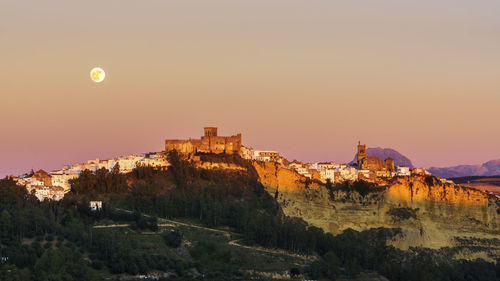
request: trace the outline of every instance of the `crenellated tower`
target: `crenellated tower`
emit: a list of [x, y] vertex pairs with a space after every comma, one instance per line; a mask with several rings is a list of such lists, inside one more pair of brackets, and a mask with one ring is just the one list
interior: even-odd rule
[[358, 169], [366, 169], [366, 161], [367, 157], [366, 150], [366, 145], [362, 145], [361, 146], [360, 141], [358, 141], [358, 145], [357, 158]]

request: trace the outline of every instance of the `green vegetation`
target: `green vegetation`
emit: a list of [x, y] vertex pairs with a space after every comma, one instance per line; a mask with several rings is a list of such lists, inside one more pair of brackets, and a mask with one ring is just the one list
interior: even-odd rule
[[333, 185], [328, 181], [326, 186], [330, 193], [330, 198], [334, 199], [333, 191], [341, 191], [345, 192], [349, 194], [353, 192], [358, 192], [363, 198], [367, 195], [372, 192], [378, 192], [383, 189], [374, 183], [361, 180], [357, 180], [353, 182], [346, 181]]
[[[40, 202], [9, 178], [0, 180], [0, 253], [1, 258], [0, 273], [1, 280], [97, 280], [108, 278], [128, 277], [157, 272], [168, 272], [171, 280], [224, 280], [247, 279], [265, 272], [283, 272], [299, 277], [325, 279], [352, 278], [364, 272], [377, 272], [392, 280], [498, 280], [500, 266], [480, 260], [472, 261], [454, 260], [442, 255], [440, 250], [414, 249], [404, 252], [386, 244], [387, 240], [400, 233], [398, 229], [373, 229], [361, 232], [347, 230], [336, 236], [325, 233], [320, 229], [309, 225], [300, 219], [285, 216], [274, 198], [266, 192], [255, 176], [254, 172], [207, 170], [197, 169], [174, 152], [168, 157], [172, 167], [167, 171], [157, 171], [150, 167], [139, 167], [127, 175], [108, 170], [86, 171], [73, 181], [74, 190], [59, 202], [46, 201]], [[378, 187], [360, 181], [351, 184], [330, 186], [331, 190], [357, 191], [364, 196]], [[92, 212], [89, 208], [89, 200], [104, 200], [103, 210]], [[396, 210], [395, 216], [413, 216], [410, 210]], [[211, 228], [195, 227], [193, 223]], [[238, 158], [238, 163], [246, 161]]]
[[392, 217], [394, 221], [400, 221], [407, 220], [411, 218], [416, 219], [417, 217], [417, 212], [420, 210], [417, 208], [415, 209], [407, 207], [405, 208], [392, 208], [386, 213], [388, 214]]
[[167, 245], [172, 248], [177, 248], [181, 245], [182, 239], [182, 234], [177, 231], [166, 231], [162, 236], [165, 241], [166, 245]]

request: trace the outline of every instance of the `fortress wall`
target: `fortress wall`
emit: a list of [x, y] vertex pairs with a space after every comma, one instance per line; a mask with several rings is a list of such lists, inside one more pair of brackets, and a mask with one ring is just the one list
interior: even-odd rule
[[222, 153], [231, 154], [238, 153], [241, 148], [241, 134], [236, 135], [227, 137], [223, 136], [217, 136], [217, 132], [216, 128], [212, 127], [206, 127], [205, 130], [205, 135], [200, 138], [202, 139], [186, 140], [165, 140], [165, 151], [169, 151], [174, 149], [182, 153], [202, 152], [205, 153]]
[[195, 150], [194, 149], [200, 146], [201, 142], [200, 140], [166, 140], [165, 143], [165, 151], [169, 151], [174, 149], [182, 153], [191, 153]]

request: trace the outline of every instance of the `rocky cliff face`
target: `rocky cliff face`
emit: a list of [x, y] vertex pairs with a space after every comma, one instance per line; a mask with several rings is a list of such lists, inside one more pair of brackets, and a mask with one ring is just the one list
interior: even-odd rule
[[385, 196], [394, 200], [408, 203], [409, 204], [415, 204], [423, 202], [437, 202], [451, 205], [462, 206], [485, 206], [488, 204], [489, 198], [486, 194], [477, 190], [463, 187], [449, 183], [442, 183], [437, 178], [430, 176], [415, 175], [408, 177], [398, 177], [388, 182], [388, 187], [385, 192]]
[[262, 162], [254, 161], [253, 165], [257, 172], [259, 177], [259, 181], [270, 190], [282, 192], [300, 192], [305, 191], [309, 189], [317, 189], [323, 187], [316, 181], [312, 181], [300, 175], [293, 170], [289, 169], [283, 167], [277, 163], [271, 162]]
[[[329, 190], [319, 183], [310, 182], [293, 171], [272, 163], [253, 163], [261, 181], [272, 195], [278, 194], [277, 200], [281, 205], [286, 215], [300, 217], [311, 224], [322, 228], [329, 233], [337, 234], [346, 229], [351, 228], [359, 231], [377, 227], [398, 228], [403, 229], [403, 234], [391, 243], [402, 249], [418, 246], [433, 248], [460, 246], [462, 250], [456, 256], [470, 258], [481, 257], [491, 260], [500, 256], [500, 204], [498, 200], [479, 191], [441, 182], [437, 178], [416, 175], [409, 177], [401, 177], [379, 183], [385, 187], [369, 193], [364, 196], [355, 191], [336, 189]], [[476, 251], [470, 251], [464, 243], [475, 247]]]

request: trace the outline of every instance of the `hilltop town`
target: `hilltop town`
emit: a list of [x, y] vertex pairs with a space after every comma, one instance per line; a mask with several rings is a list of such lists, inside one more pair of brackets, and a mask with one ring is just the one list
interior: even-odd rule
[[41, 202], [45, 199], [58, 200], [62, 199], [71, 189], [70, 180], [77, 178], [83, 170], [95, 171], [99, 169], [106, 169], [110, 171], [115, 169], [120, 173], [128, 173], [138, 166], [151, 166], [160, 169], [165, 169], [169, 166], [165, 152], [147, 153], [139, 155], [132, 154], [104, 160], [99, 159], [89, 160], [85, 163], [81, 163], [65, 165], [62, 169], [48, 172], [43, 170], [33, 171], [16, 177], [12, 177], [18, 184], [26, 186], [28, 192], [33, 193]]
[[[375, 181], [381, 178], [389, 178], [399, 176], [409, 176], [413, 174], [429, 174], [425, 169], [395, 166], [393, 158], [382, 159], [375, 156], [366, 156], [366, 145], [357, 142], [357, 160], [353, 165], [331, 162], [305, 163], [295, 160], [291, 162], [281, 156], [278, 151], [270, 150], [260, 150], [244, 146], [242, 142], [242, 135], [238, 134], [230, 136], [219, 136], [217, 127], [205, 127], [203, 136], [198, 139], [165, 140], [165, 150], [160, 152], [152, 152], [139, 155], [134, 154], [103, 160], [99, 159], [91, 160], [84, 163], [65, 165], [62, 169], [48, 172], [41, 170], [11, 177], [19, 184], [24, 186], [40, 200], [48, 199], [59, 200], [63, 198], [65, 194], [71, 190], [70, 180], [77, 178], [82, 171], [86, 170], [95, 171], [99, 169], [116, 170], [120, 173], [128, 173], [138, 166], [150, 166], [159, 169], [168, 169], [169, 164], [167, 158], [168, 151], [175, 150], [194, 162], [199, 161], [199, 155], [206, 154], [219, 154], [238, 155], [245, 159], [260, 162], [273, 162], [285, 169], [288, 169], [307, 179], [320, 181], [324, 184], [358, 180]], [[440, 180], [444, 182], [450, 182], [445, 179]]]
[[[189, 262], [194, 260], [205, 266], [218, 256], [205, 260], [196, 251], [210, 252], [214, 249], [232, 249], [234, 254], [223, 261], [240, 270], [242, 264], [249, 264], [253, 271], [244, 274], [269, 277], [270, 271], [279, 280], [295, 279], [282, 268], [300, 265], [300, 273], [305, 278], [314, 276], [315, 261], [330, 257], [329, 252], [334, 253], [341, 263], [340, 272], [344, 276], [356, 276], [361, 271], [374, 271], [372, 266], [363, 264], [367, 256], [372, 264], [379, 260], [385, 262], [374, 270], [392, 280], [407, 280], [413, 273], [412, 269], [400, 279], [401, 269], [386, 270], [401, 260], [405, 261], [401, 268], [418, 265], [420, 271], [427, 267], [427, 256], [440, 257], [438, 274], [449, 275], [442, 268], [458, 271], [462, 266], [462, 259], [480, 259], [492, 264], [500, 258], [500, 245], [497, 238], [500, 232], [500, 199], [493, 195], [436, 177], [424, 169], [398, 166], [393, 158], [372, 156], [361, 142], [353, 145], [357, 154], [355, 160], [349, 164], [331, 162], [309, 163], [288, 160], [277, 151], [256, 149], [242, 145], [242, 134], [219, 136], [217, 127], [206, 127], [199, 139], [166, 139], [164, 151], [96, 160], [64, 166], [61, 170], [47, 172], [42, 170], [2, 180], [0, 187], [17, 195], [22, 205], [31, 203], [62, 223], [52, 233], [42, 229], [40, 221], [44, 216], [34, 216], [15, 207], [3, 212], [3, 222], [27, 213], [20, 230], [34, 228], [40, 236], [47, 240], [42, 248], [49, 249], [54, 233], [59, 234], [58, 240], [89, 241], [84, 243], [70, 242], [90, 253], [102, 253], [112, 243], [124, 257], [89, 256], [93, 263], [99, 261], [114, 274], [129, 273], [128, 280], [187, 274], [200, 277], [207, 271]], [[160, 267], [148, 256], [173, 255], [188, 262], [185, 267], [190, 273], [171, 270], [172, 264]], [[289, 257], [300, 253], [305, 263], [276, 261], [276, 249], [286, 249]], [[199, 236], [199, 230], [207, 232], [221, 241], [206, 249], [200, 247], [208, 238]], [[62, 200], [47, 204], [25, 199], [27, 194], [18, 185], [23, 185], [41, 201]], [[129, 243], [140, 256], [128, 259], [121, 248]], [[263, 253], [273, 254], [268, 261], [281, 265], [263, 269]], [[242, 251], [257, 250], [255, 266], [245, 258], [248, 254]], [[87, 225], [74, 223], [74, 211], [87, 220]], [[17, 256], [5, 251], [1, 255], [4, 262]], [[345, 258], [347, 253], [356, 253], [357, 259]], [[149, 265], [143, 269], [136, 266], [143, 261]], [[479, 266], [492, 270], [486, 263], [478, 262]], [[383, 257], [396, 254], [392, 259], [380, 258], [379, 253]], [[349, 268], [348, 263], [355, 263], [358, 268]], [[123, 237], [115, 244], [116, 237]], [[418, 261], [422, 255], [425, 262]]]

